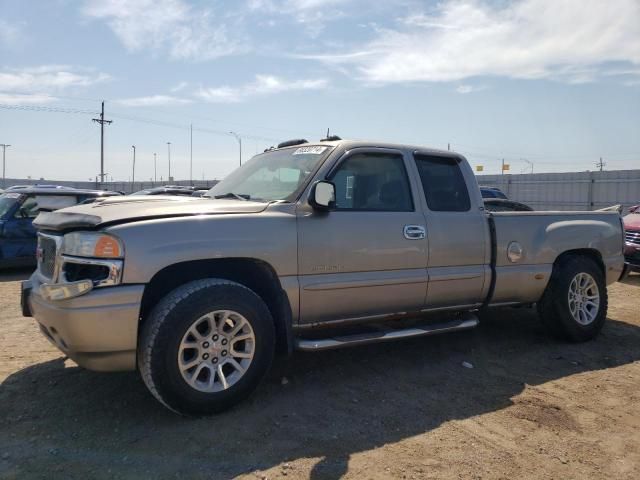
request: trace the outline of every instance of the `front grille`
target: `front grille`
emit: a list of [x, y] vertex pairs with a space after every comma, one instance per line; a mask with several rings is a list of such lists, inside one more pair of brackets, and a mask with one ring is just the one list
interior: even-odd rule
[[640, 232], [630, 231], [626, 231], [625, 234], [625, 240], [628, 244], [629, 243], [640, 245]]
[[54, 275], [55, 271], [56, 247], [56, 241], [52, 238], [41, 236], [39, 238], [39, 267], [41, 274], [48, 278], [52, 279]]

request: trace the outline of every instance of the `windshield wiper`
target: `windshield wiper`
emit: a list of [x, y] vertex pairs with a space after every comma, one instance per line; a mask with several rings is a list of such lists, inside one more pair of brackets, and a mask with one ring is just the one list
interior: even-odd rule
[[232, 192], [228, 192], [228, 193], [217, 195], [214, 196], [215, 199], [232, 198], [239, 200], [247, 201], [250, 199], [250, 195], [246, 194], [237, 194]]

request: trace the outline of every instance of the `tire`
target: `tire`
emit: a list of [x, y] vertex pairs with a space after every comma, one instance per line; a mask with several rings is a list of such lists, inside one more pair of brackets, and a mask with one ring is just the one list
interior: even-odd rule
[[[168, 294], [157, 304], [141, 327], [138, 346], [138, 368], [148, 389], [159, 401], [174, 412], [185, 415], [201, 415], [221, 412], [232, 407], [242, 401], [254, 391], [270, 368], [275, 353], [275, 330], [273, 320], [267, 307], [260, 297], [247, 287], [231, 281], [219, 279], [204, 279], [188, 283], [177, 288]], [[235, 358], [237, 345], [243, 350], [244, 358]], [[187, 369], [191, 362], [199, 362], [193, 367]], [[233, 329], [241, 328], [232, 338]], [[232, 364], [235, 360], [238, 367]]]
[[[542, 322], [550, 333], [558, 338], [574, 342], [585, 342], [596, 337], [604, 325], [606, 319], [608, 304], [607, 290], [603, 272], [599, 265], [589, 257], [581, 256], [570, 256], [560, 260], [554, 266], [550, 281], [541, 299], [537, 305], [538, 314]], [[592, 285], [586, 293], [592, 297], [597, 288], [598, 302], [597, 309], [593, 307], [594, 300], [584, 300], [587, 296], [581, 296], [582, 300], [578, 300], [570, 301], [572, 285], [575, 280], [574, 287], [580, 282], [585, 285]], [[578, 306], [580, 301], [590, 303], [585, 307], [588, 311], [580, 313]]]

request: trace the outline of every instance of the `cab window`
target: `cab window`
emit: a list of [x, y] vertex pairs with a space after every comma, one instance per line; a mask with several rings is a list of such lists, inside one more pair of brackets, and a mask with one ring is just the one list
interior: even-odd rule
[[39, 212], [39, 207], [35, 197], [29, 196], [22, 204], [16, 212], [14, 216], [17, 218], [36, 218]]
[[428, 208], [432, 211], [457, 212], [465, 212], [470, 210], [470, 200], [466, 183], [458, 163], [454, 158], [420, 155], [415, 155], [415, 160], [423, 188]]
[[413, 211], [413, 205], [410, 188], [402, 155], [371, 153], [359, 153], [349, 157], [341, 163], [331, 178], [336, 187], [336, 210], [374, 211], [396, 211], [400, 212]]

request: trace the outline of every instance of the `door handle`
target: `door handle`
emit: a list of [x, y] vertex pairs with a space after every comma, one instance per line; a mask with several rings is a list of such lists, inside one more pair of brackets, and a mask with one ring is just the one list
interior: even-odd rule
[[418, 225], [405, 225], [403, 229], [403, 234], [406, 239], [411, 240], [424, 239], [426, 235], [426, 231], [425, 227]]

